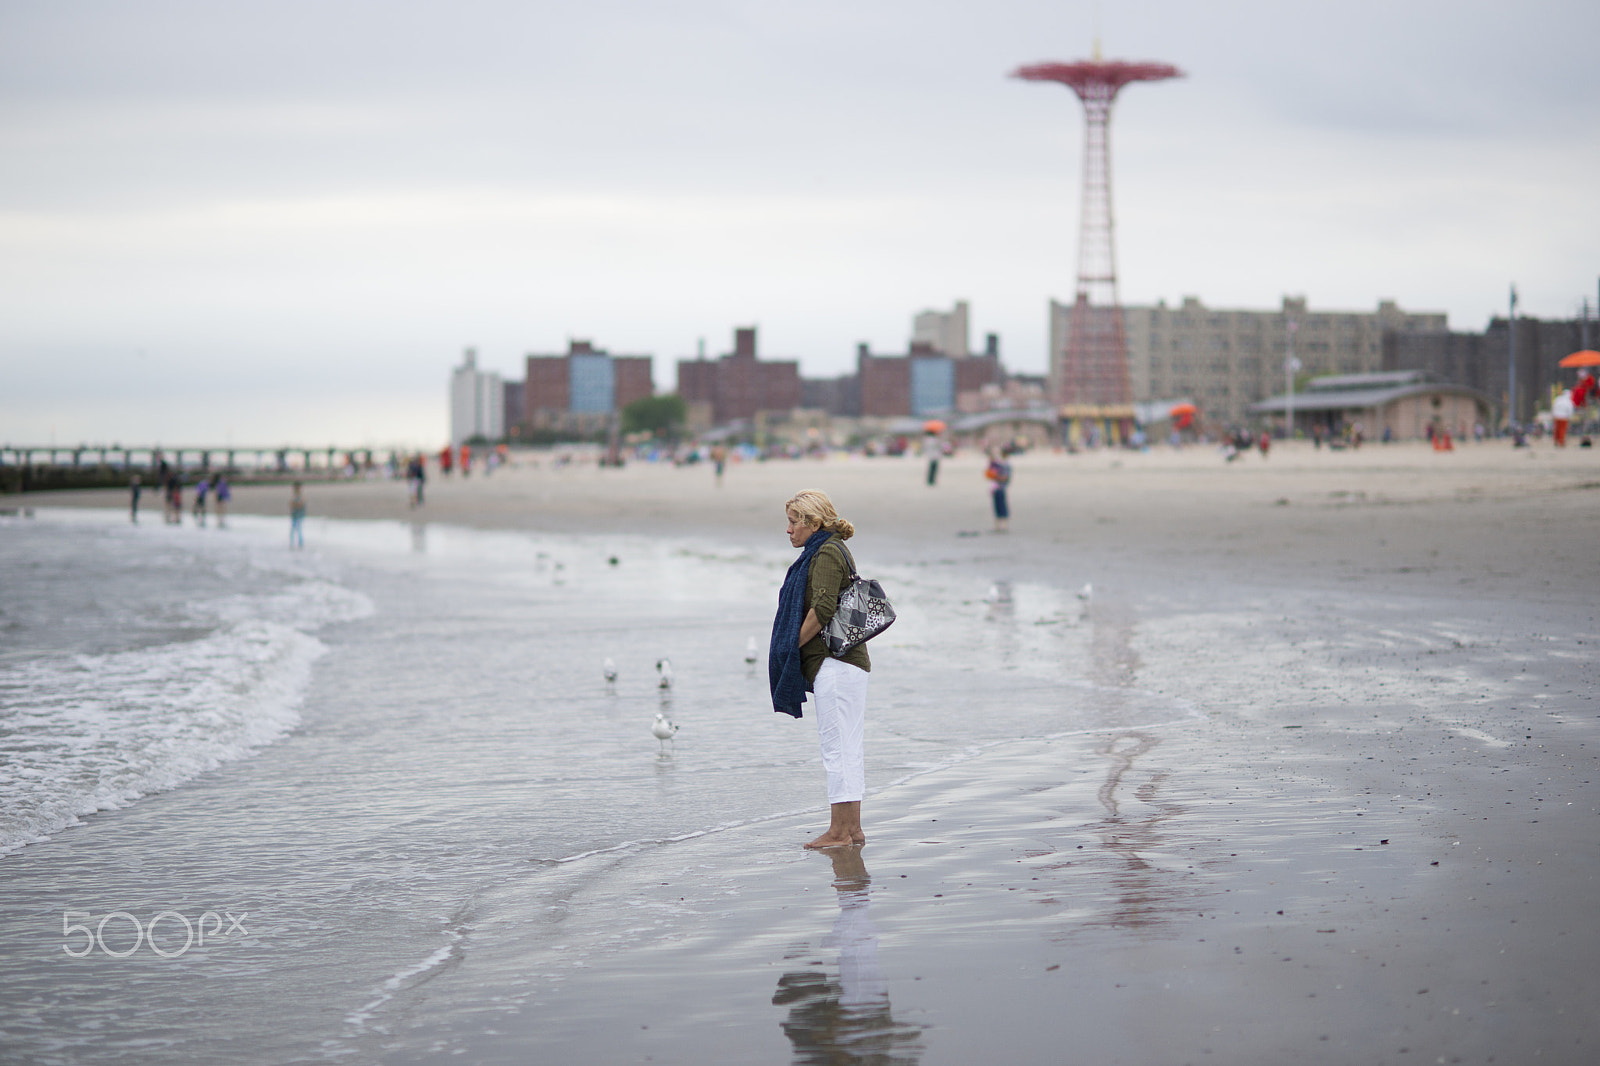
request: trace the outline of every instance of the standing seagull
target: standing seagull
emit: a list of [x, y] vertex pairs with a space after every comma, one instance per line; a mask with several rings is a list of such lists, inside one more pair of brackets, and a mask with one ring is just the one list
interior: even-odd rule
[[1091, 600], [1093, 593], [1092, 582], [1086, 582], [1084, 586], [1077, 592], [1077, 598], [1082, 601], [1087, 602]]
[[656, 663], [659, 676], [658, 687], [663, 690], [670, 690], [673, 683], [673, 674], [670, 661], [664, 658]]
[[612, 658], [608, 657], [604, 660], [603, 667], [603, 675], [608, 687], [614, 686], [617, 680], [618, 675], [616, 667]]
[[755, 637], [751, 636], [748, 640], [744, 660], [748, 666], [753, 668], [757, 663], [759, 659], [758, 645]]
[[[651, 728], [652, 735], [662, 744], [669, 740], [673, 740], [675, 746], [674, 738], [679, 726], [671, 722], [664, 712], [657, 712]], [[666, 748], [662, 747], [663, 753]]]

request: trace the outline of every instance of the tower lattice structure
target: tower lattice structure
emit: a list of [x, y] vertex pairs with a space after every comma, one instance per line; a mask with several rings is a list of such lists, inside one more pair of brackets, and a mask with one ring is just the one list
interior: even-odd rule
[[1052, 352], [1052, 389], [1056, 403], [1082, 405], [1125, 405], [1132, 402], [1125, 331], [1117, 284], [1109, 141], [1109, 119], [1116, 96], [1123, 87], [1135, 81], [1155, 81], [1184, 76], [1178, 68], [1169, 64], [1102, 60], [1097, 45], [1094, 59], [1069, 63], [1049, 62], [1020, 67], [1012, 75], [1025, 80], [1058, 82], [1072, 88], [1084, 105], [1086, 118], [1077, 282], [1065, 350], [1056, 366], [1057, 353]]

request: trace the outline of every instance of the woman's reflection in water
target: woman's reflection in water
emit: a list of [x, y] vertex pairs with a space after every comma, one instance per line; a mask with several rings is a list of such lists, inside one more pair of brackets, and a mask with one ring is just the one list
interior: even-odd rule
[[822, 946], [838, 949], [838, 979], [820, 971], [794, 971], [781, 976], [772, 1004], [789, 1008], [789, 1016], [780, 1026], [793, 1045], [795, 1064], [915, 1066], [922, 1049], [918, 1027], [896, 1023], [891, 1016], [889, 997], [877, 960], [878, 934], [868, 915], [870, 880], [859, 847], [829, 849], [840, 912]]

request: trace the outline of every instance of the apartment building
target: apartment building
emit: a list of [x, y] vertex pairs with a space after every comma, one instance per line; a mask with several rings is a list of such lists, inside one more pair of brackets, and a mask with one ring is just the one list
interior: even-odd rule
[[[1495, 400], [1497, 421], [1505, 418], [1509, 400], [1510, 324], [1506, 318], [1495, 316], [1481, 333], [1455, 332], [1446, 330], [1395, 333], [1384, 336], [1383, 370], [1426, 370], [1438, 379], [1478, 390]], [[1517, 385], [1513, 420], [1523, 425], [1531, 421], [1538, 410], [1548, 409], [1555, 392], [1572, 384], [1572, 372], [1557, 369], [1560, 359], [1592, 344], [1583, 319], [1542, 319], [1520, 316], [1516, 319]]]
[[[1381, 301], [1374, 312], [1311, 310], [1304, 297], [1285, 297], [1278, 311], [1210, 308], [1191, 295], [1179, 305], [1125, 306], [1124, 323], [1131, 388], [1136, 403], [1181, 396], [1193, 399], [1207, 424], [1247, 422], [1250, 404], [1284, 391], [1285, 361], [1291, 349], [1301, 365], [1298, 377], [1375, 372], [1384, 368], [1384, 334], [1447, 330], [1446, 314], [1405, 312], [1393, 301]], [[1052, 379], [1056, 378], [1069, 336], [1071, 305], [1050, 302]]]
[[734, 350], [713, 361], [701, 356], [694, 359], [679, 359], [677, 366], [677, 391], [688, 405], [709, 407], [714, 424], [726, 424], [735, 420], [753, 418], [760, 411], [789, 411], [801, 405], [803, 393], [797, 360], [759, 360], [757, 356], [757, 331], [754, 326], [735, 329]]
[[522, 384], [524, 428], [596, 430], [607, 422], [612, 414], [634, 401], [654, 394], [652, 357], [648, 355], [613, 355], [585, 340], [571, 340], [566, 354], [526, 356], [526, 377]]
[[454, 446], [475, 438], [497, 440], [504, 436], [504, 385], [498, 372], [478, 370], [475, 349], [469, 348], [464, 351], [463, 364], [452, 371], [450, 394], [450, 440]]
[[965, 358], [970, 354], [969, 305], [967, 301], [957, 301], [952, 311], [946, 312], [927, 310], [913, 315], [912, 345], [920, 345], [951, 358]]

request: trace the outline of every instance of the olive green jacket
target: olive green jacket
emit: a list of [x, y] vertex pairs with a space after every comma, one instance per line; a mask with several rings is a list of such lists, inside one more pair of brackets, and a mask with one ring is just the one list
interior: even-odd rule
[[[839, 592], [854, 570], [848, 551], [836, 533], [817, 552], [810, 565], [806, 593], [806, 606], [815, 612], [824, 629], [837, 611]], [[813, 683], [822, 663], [831, 656], [821, 633], [801, 646], [801, 665], [808, 687]], [[838, 658], [843, 662], [869, 672], [872, 666], [864, 642]]]

